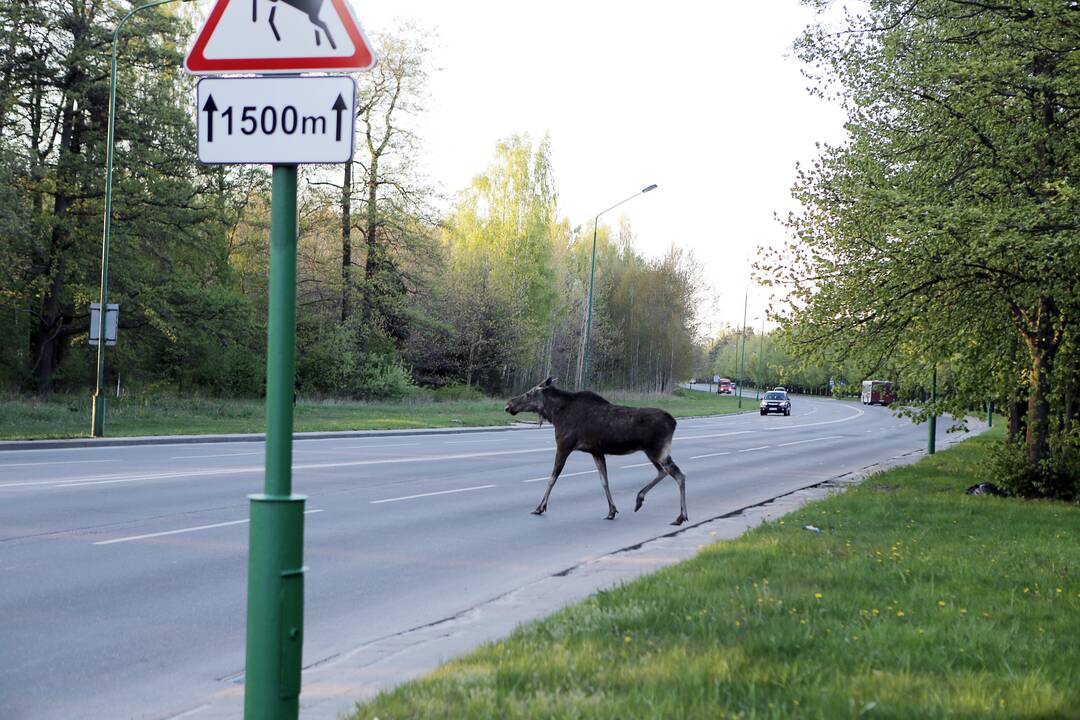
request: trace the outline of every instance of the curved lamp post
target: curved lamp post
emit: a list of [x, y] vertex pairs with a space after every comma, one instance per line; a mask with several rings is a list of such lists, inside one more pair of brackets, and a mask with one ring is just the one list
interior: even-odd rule
[[[112, 43], [109, 110], [107, 129], [106, 184], [103, 229], [100, 293], [99, 337], [97, 348], [97, 362], [96, 385], [92, 401], [92, 437], [100, 437], [104, 435], [105, 396], [103, 392], [105, 359], [105, 323], [108, 294], [108, 259], [111, 218], [111, 199], [115, 118], [117, 60], [119, 36], [123, 27], [132, 16], [140, 11], [178, 0], [157, 0], [131, 9], [120, 21], [113, 32]], [[179, 0], [187, 3], [192, 0]]]
[[594, 219], [594, 228], [587, 308], [585, 331], [583, 339], [583, 349], [581, 355], [581, 363], [579, 367], [579, 388], [586, 389], [589, 384], [589, 359], [593, 297], [596, 257], [597, 230], [599, 217], [642, 194], [647, 193], [658, 188], [655, 183], [648, 186], [597, 214]]

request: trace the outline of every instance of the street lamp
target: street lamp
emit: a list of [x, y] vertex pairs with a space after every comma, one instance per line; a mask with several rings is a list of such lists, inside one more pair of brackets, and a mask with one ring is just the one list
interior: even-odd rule
[[759, 378], [756, 384], [757, 388], [756, 397], [757, 401], [760, 397], [760, 392], [762, 388], [764, 377], [763, 370], [764, 366], [763, 359], [763, 347], [764, 331], [765, 317], [764, 314], [761, 318], [762, 323], [761, 328], [761, 333], [759, 337]]
[[[108, 290], [108, 258], [111, 218], [111, 200], [115, 119], [116, 85], [118, 42], [121, 31], [127, 20], [140, 11], [168, 3], [177, 0], [157, 0], [134, 8], [124, 15], [113, 31], [111, 65], [109, 111], [107, 129], [107, 146], [105, 204], [104, 210], [100, 294], [100, 311], [99, 335], [97, 349], [97, 368], [95, 392], [92, 398], [92, 437], [102, 437], [104, 433], [105, 397], [103, 392], [105, 355], [105, 324]], [[180, 0], [187, 3], [192, 0]]]
[[608, 212], [642, 194], [647, 193], [658, 188], [655, 183], [648, 186], [597, 214], [594, 219], [594, 230], [592, 248], [592, 254], [588, 295], [585, 331], [583, 338], [583, 346], [578, 375], [578, 386], [582, 389], [587, 388], [589, 383], [589, 358], [591, 327], [591, 320], [593, 301], [593, 291], [595, 271], [598, 218]]
[[738, 408], [742, 409], [743, 383], [742, 375], [745, 374], [745, 355], [746, 339], [745, 335], [748, 293], [748, 286], [744, 293], [744, 313], [742, 327], [740, 333], [742, 341], [742, 374], [739, 373], [739, 365], [738, 340], [736, 347], [736, 365], [738, 389]]

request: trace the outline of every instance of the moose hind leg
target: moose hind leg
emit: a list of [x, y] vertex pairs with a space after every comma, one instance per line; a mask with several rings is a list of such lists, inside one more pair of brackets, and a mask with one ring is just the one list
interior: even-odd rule
[[678, 467], [669, 455], [665, 462], [669, 474], [674, 478], [678, 485], [680, 493], [680, 514], [671, 524], [677, 526], [683, 524], [688, 518], [686, 505], [685, 484], [686, 476]]
[[609, 487], [605, 458], [603, 454], [593, 454], [593, 458], [600, 476], [604, 492], [608, 503], [609, 511], [606, 519], [613, 520], [618, 512], [613, 500]]
[[557, 448], [556, 453], [554, 467], [543, 498], [539, 505], [532, 512], [532, 514], [541, 515], [546, 511], [550, 494], [559, 476], [562, 471], [570, 451]]
[[650, 460], [656, 468], [658, 472], [657, 476], [639, 491], [636, 498], [635, 513], [642, 507], [645, 497], [649, 491], [659, 483], [668, 473], [668, 472], [659, 461], [650, 456]]

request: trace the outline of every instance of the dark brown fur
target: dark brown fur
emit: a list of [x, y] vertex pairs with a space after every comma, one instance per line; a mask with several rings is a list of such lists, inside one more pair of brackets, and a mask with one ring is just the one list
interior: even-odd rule
[[657, 469], [658, 475], [638, 492], [635, 511], [641, 508], [646, 494], [668, 474], [677, 482], [680, 492], [680, 514], [672, 524], [680, 525], [688, 519], [685, 498], [685, 476], [671, 458], [670, 451], [676, 421], [668, 412], [653, 408], [638, 408], [614, 405], [592, 391], [570, 392], [553, 387], [553, 378], [549, 378], [541, 384], [507, 402], [506, 411], [515, 415], [520, 412], [535, 412], [554, 426], [556, 445], [555, 463], [544, 497], [533, 513], [539, 515], [545, 513], [551, 491], [570, 453], [576, 450], [591, 454], [599, 472], [609, 508], [607, 519], [614, 519], [617, 512], [610, 493], [606, 467], [605, 455], [624, 455], [642, 450]]

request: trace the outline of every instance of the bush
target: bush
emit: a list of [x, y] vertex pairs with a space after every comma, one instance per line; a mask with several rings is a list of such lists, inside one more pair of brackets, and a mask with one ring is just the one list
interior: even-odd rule
[[433, 391], [433, 399], [437, 402], [443, 402], [465, 400], [481, 400], [486, 399], [484, 395], [479, 389], [466, 385], [458, 384], [454, 384], [438, 388]]
[[1045, 498], [1071, 501], [1080, 498], [1080, 439], [1073, 435], [1067, 435], [1053, 439], [1051, 445], [1051, 457], [1033, 465], [1028, 460], [1023, 442], [1005, 440], [993, 450], [988, 468], [990, 479], [1012, 495], [1028, 498]]

